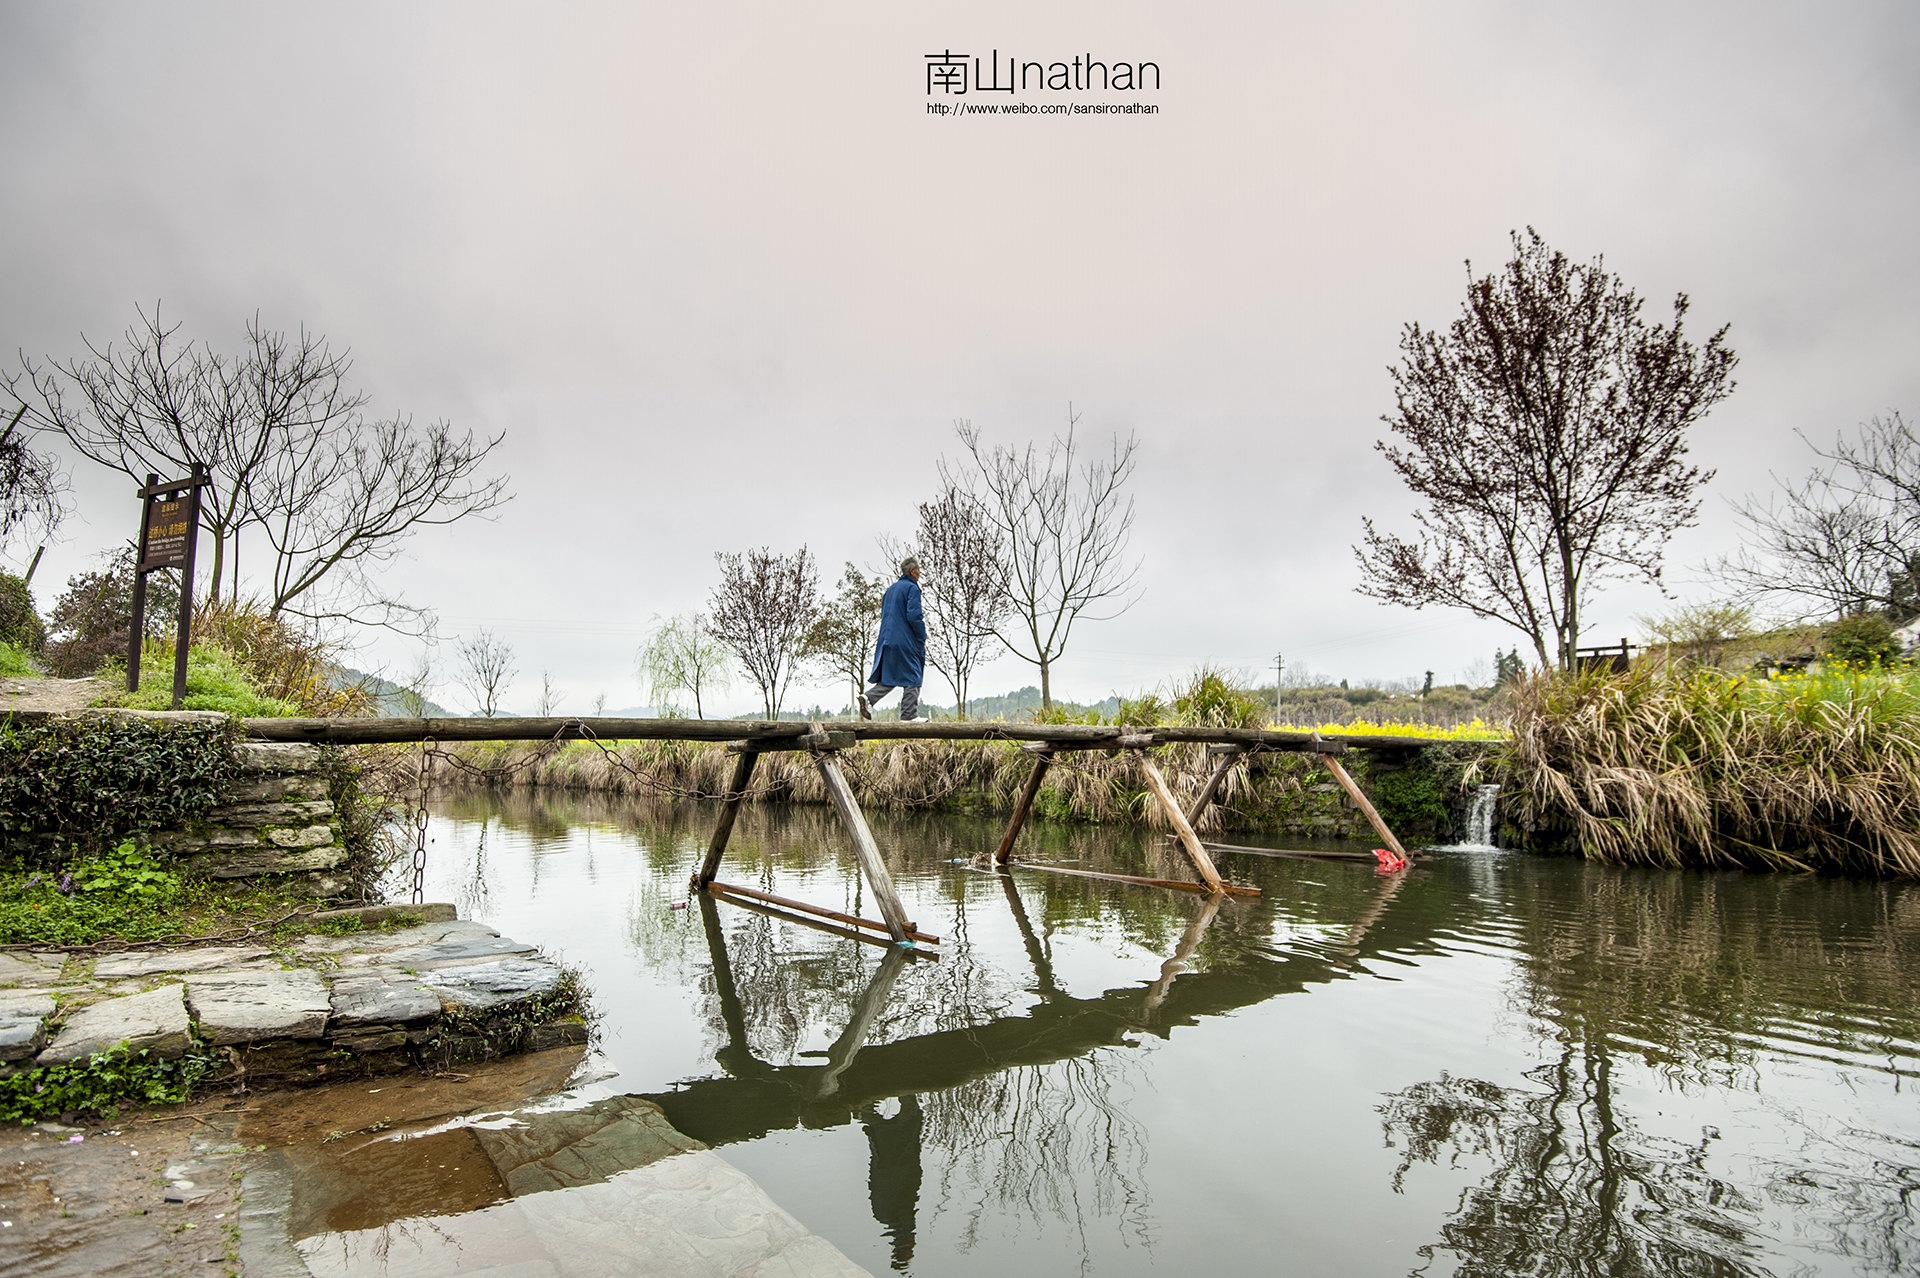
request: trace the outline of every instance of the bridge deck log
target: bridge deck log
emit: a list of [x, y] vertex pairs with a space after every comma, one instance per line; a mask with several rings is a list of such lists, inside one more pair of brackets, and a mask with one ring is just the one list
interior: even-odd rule
[[[817, 731], [810, 723], [790, 721], [549, 717], [440, 718], [361, 717], [357, 718], [258, 718], [241, 720], [247, 738], [263, 741], [386, 744], [421, 742], [591, 740], [662, 740], [736, 742], [768, 748], [809, 748], [799, 740]], [[927, 740], [1044, 742], [1058, 749], [1109, 749], [1189, 743], [1234, 744], [1267, 750], [1335, 754], [1350, 748], [1405, 752], [1427, 744], [1418, 738], [1356, 734], [1316, 737], [1314, 733], [1288, 730], [1173, 726], [1136, 729], [1109, 725], [1047, 724], [918, 720], [835, 723], [829, 735], [851, 734], [855, 741]]]

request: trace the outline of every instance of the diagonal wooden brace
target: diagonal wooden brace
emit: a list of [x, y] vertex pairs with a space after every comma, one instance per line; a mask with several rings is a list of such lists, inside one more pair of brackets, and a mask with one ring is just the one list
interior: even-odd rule
[[1324, 761], [1329, 769], [1386, 844], [1390, 850], [1403, 858], [1408, 857], [1405, 850], [1356, 782], [1337, 759], [1330, 755], [1325, 755]]
[[695, 890], [702, 890], [715, 879], [739, 810], [745, 799], [748, 785], [757, 762], [758, 751], [744, 750], [738, 754], [735, 766], [718, 823], [711, 837], [706, 855], [692, 885]]
[[1207, 781], [1186, 813], [1187, 824], [1196, 829], [1201, 819], [1228, 773], [1238, 764], [1245, 752], [1243, 747], [1230, 745], [1218, 751], [1218, 761]]
[[841, 770], [835, 751], [818, 751], [814, 756], [817, 769], [852, 841], [856, 857], [879, 906], [882, 918], [893, 941], [911, 945], [911, 926], [862, 812]]
[[1052, 762], [1052, 749], [1043, 747], [1032, 751], [1035, 756], [1034, 767], [1018, 799], [1008, 826], [994, 854], [994, 863], [999, 866], [1006, 865], [1021, 829], [1029, 814]]
[[1140, 756], [1140, 762], [1150, 790], [1155, 795], [1200, 878], [1210, 892], [1221, 893], [1227, 890], [1210, 857], [1176, 802], [1165, 780], [1153, 760], [1143, 752]]

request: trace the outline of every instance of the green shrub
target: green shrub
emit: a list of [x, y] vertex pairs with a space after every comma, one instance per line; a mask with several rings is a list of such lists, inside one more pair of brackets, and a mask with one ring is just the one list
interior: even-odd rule
[[44, 649], [46, 633], [44, 626], [34, 608], [30, 592], [23, 578], [0, 571], [0, 644], [12, 645], [30, 654], [37, 654]]
[[98, 854], [130, 833], [174, 828], [197, 818], [217, 803], [239, 771], [234, 744], [238, 726], [231, 723], [159, 723], [121, 715], [85, 715], [28, 723], [0, 720], [0, 837], [22, 851], [56, 856]]
[[0, 677], [29, 677], [39, 673], [25, 651], [9, 643], [0, 642]]
[[1829, 626], [1824, 635], [1824, 655], [1830, 659], [1856, 666], [1867, 667], [1893, 664], [1901, 655], [1901, 647], [1894, 637], [1894, 626], [1883, 616], [1872, 613], [1862, 613], [1847, 617]]

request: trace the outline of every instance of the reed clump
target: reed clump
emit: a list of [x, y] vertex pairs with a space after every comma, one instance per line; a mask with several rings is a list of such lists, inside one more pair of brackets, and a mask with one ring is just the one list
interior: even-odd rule
[[1836, 666], [1811, 674], [1768, 679], [1737, 675], [1707, 667], [1661, 667], [1649, 664], [1624, 673], [1596, 672], [1535, 677], [1516, 687], [1503, 765], [1518, 799], [1519, 824], [1533, 830], [1564, 831], [1573, 847], [1591, 860], [1622, 864], [1811, 870], [1920, 877], [1920, 675], [1908, 670]]

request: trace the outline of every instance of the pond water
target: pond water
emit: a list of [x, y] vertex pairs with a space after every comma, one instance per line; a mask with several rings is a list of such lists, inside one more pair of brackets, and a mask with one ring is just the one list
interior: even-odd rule
[[[938, 816], [872, 819], [911, 918], [943, 938], [935, 958], [862, 944], [686, 892], [715, 809], [512, 794], [444, 797], [432, 822], [427, 895], [584, 968], [599, 1013], [608, 1090], [655, 1100], [678, 1130], [709, 1144], [809, 1228], [873, 1273], [1030, 1275], [1243, 1272], [1267, 1274], [1895, 1274], [1920, 1272], [1920, 895], [1910, 886], [1798, 877], [1614, 869], [1486, 849], [1439, 850], [1391, 878], [1366, 863], [1222, 855], [1224, 873], [1264, 894], [1225, 902], [1018, 867], [1005, 877], [955, 863], [994, 846], [1000, 823]], [[875, 918], [827, 809], [774, 808], [743, 813], [720, 878]], [[1158, 838], [1140, 832], [1037, 825], [1021, 855], [1084, 868], [1190, 878]]]

